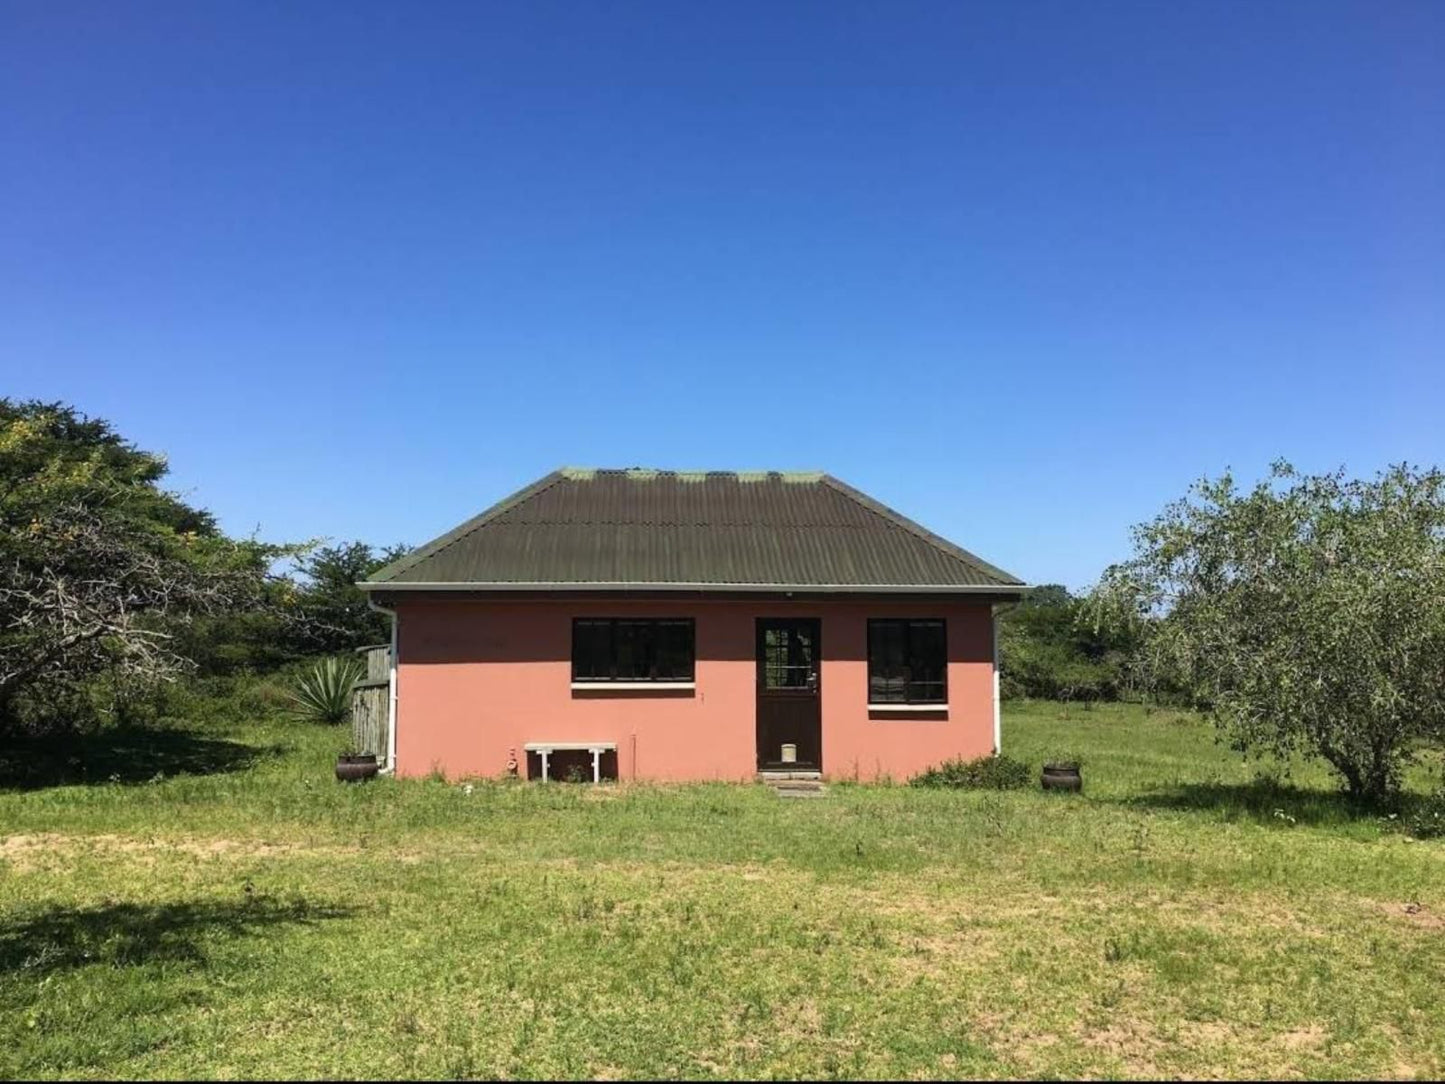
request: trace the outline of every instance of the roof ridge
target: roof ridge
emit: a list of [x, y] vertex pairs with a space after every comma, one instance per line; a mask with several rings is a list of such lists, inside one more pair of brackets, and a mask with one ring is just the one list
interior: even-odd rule
[[825, 472], [822, 476], [822, 483], [849, 497], [875, 514], [901, 528], [908, 531], [947, 555], [960, 560], [974, 569], [998, 580], [1005, 586], [1024, 583], [999, 567], [995, 566], [834, 476]]
[[638, 480], [651, 480], [661, 476], [688, 480], [726, 477], [744, 481], [777, 479], [797, 483], [821, 483], [825, 473], [821, 470], [727, 469], [665, 468], [636, 465], [627, 467], [593, 467], [565, 466], [558, 471], [566, 480], [583, 482], [594, 480], [598, 475], [633, 477]]
[[451, 546], [503, 513], [533, 497], [565, 478], [565, 468], [553, 470], [541, 478], [519, 489], [455, 528], [433, 539], [368, 576], [366, 582], [384, 582]]

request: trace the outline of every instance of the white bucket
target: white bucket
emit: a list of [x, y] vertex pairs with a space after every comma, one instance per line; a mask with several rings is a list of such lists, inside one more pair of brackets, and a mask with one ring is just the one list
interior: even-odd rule
[[797, 759], [797, 748], [796, 744], [783, 744], [781, 747], [781, 763], [796, 763]]

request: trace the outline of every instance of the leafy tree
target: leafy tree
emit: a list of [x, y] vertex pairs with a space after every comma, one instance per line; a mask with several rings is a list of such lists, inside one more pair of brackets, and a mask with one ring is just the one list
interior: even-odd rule
[[1418, 740], [1445, 736], [1445, 473], [1396, 466], [1367, 481], [1347, 480], [1341, 472], [1307, 477], [1278, 462], [1267, 480], [1242, 493], [1231, 476], [1202, 481], [1153, 521], [1135, 529], [1136, 556], [1108, 571], [1095, 596], [1095, 613], [1126, 614], [1146, 638], [1143, 658], [1154, 678], [1177, 681], [1214, 716], [1237, 749], [1285, 755], [1298, 752], [1320, 756], [1338, 771], [1352, 796], [1376, 801], [1392, 793]]
[[406, 552], [407, 546], [386, 547], [378, 551], [363, 542], [356, 541], [344, 544], [323, 546], [303, 552], [295, 561], [300, 580], [288, 597], [289, 641], [300, 654], [333, 653], [374, 643], [386, 642], [390, 635], [389, 617], [368, 607], [366, 594], [355, 585]]
[[378, 551], [363, 542], [336, 545], [300, 544], [285, 548], [293, 559], [288, 574], [271, 577], [263, 587], [263, 606], [217, 612], [198, 618], [178, 633], [178, 643], [204, 676], [225, 675], [240, 671], [267, 672], [303, 658], [346, 652], [367, 644], [387, 642], [390, 632], [388, 617], [368, 607], [366, 595], [354, 585], [407, 550], [404, 546], [390, 547]]
[[269, 565], [283, 549], [225, 538], [208, 513], [192, 507], [159, 486], [167, 470], [164, 459], [134, 447], [103, 420], [87, 418], [65, 404], [0, 400], [0, 729], [24, 722], [36, 730], [61, 724], [87, 683], [104, 676], [114, 692], [147, 687], [176, 676], [189, 662], [175, 647], [175, 630], [199, 615], [249, 606], [256, 602]]
[[1022, 696], [1069, 700], [1116, 699], [1125, 693], [1129, 684], [1128, 662], [1135, 643], [1131, 625], [1107, 625], [1087, 619], [1082, 602], [1061, 585], [1042, 585], [1027, 592], [1017, 607], [1002, 614], [998, 623], [1002, 696]]

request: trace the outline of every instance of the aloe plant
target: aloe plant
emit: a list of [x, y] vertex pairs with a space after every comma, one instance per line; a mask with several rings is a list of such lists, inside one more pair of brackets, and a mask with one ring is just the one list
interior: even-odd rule
[[291, 713], [308, 721], [325, 724], [343, 723], [350, 715], [352, 689], [364, 672], [360, 661], [353, 658], [327, 658], [318, 663], [298, 679], [293, 689], [288, 692]]

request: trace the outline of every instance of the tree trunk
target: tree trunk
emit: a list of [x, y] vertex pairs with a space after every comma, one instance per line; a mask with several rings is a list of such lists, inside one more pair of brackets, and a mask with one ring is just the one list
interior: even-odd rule
[[1392, 759], [1389, 755], [1376, 750], [1365, 758], [1363, 763], [1353, 760], [1346, 754], [1334, 753], [1326, 754], [1326, 758], [1345, 780], [1347, 792], [1351, 798], [1362, 804], [1371, 806], [1383, 804], [1392, 796], [1395, 789], [1395, 782]]

